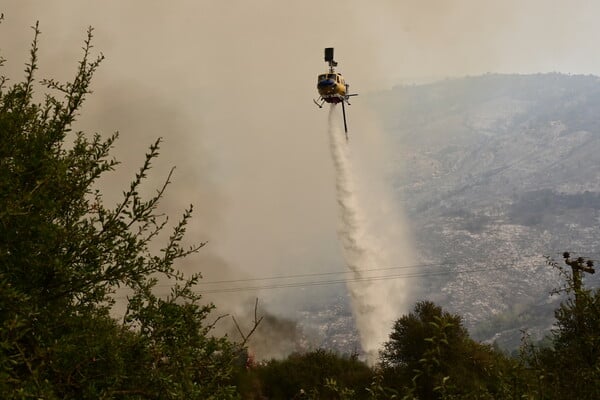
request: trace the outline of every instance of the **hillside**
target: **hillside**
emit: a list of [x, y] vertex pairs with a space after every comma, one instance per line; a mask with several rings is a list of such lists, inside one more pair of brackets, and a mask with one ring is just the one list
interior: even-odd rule
[[[572, 76], [557, 74], [489, 75], [444, 81], [428, 85], [396, 87], [389, 91], [370, 95], [368, 99], [380, 115], [396, 155], [390, 167], [394, 177], [394, 187], [410, 222], [422, 262], [447, 262], [448, 273], [422, 282], [422, 297], [427, 297], [462, 315], [475, 336], [483, 340], [495, 339], [510, 348], [517, 344], [521, 328], [528, 328], [537, 336], [550, 328], [553, 320], [552, 311], [560, 298], [548, 294], [559, 282], [556, 272], [544, 264], [544, 255], [559, 259], [561, 252], [567, 250], [586, 257], [597, 258], [600, 251], [600, 116], [600, 79], [593, 76]], [[590, 286], [598, 286], [599, 278], [587, 276], [585, 282]]]

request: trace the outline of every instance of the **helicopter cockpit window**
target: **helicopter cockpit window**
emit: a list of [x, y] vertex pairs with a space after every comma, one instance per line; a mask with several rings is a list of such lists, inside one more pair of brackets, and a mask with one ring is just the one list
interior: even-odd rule
[[333, 81], [337, 81], [337, 74], [328, 74], [327, 78], [330, 79], [335, 80]]
[[318, 77], [318, 81], [321, 81], [327, 78], [327, 75], [323, 74], [324, 75], [319, 75]]

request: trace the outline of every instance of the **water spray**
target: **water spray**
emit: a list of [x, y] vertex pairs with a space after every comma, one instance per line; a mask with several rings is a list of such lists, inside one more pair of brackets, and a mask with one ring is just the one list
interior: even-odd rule
[[[335, 169], [337, 202], [339, 219], [338, 234], [343, 250], [345, 260], [355, 279], [365, 278], [366, 270], [372, 268], [391, 265], [394, 251], [389, 237], [384, 238], [378, 237], [377, 227], [370, 223], [368, 207], [365, 206], [367, 202], [373, 202], [373, 197], [377, 197], [378, 193], [373, 193], [355, 179], [356, 175], [353, 170], [351, 149], [345, 139], [333, 104], [329, 111], [328, 128], [331, 154]], [[387, 339], [394, 320], [403, 312], [405, 293], [404, 283], [397, 280], [373, 282], [366, 280], [349, 282], [348, 287], [351, 297], [352, 307], [362, 346], [368, 362], [374, 363], [383, 344]]]

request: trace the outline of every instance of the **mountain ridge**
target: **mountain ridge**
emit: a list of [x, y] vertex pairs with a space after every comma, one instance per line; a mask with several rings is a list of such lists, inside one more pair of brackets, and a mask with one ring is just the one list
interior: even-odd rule
[[[541, 337], [552, 325], [554, 309], [561, 298], [549, 295], [551, 289], [561, 285], [556, 272], [546, 264], [544, 256], [559, 258], [562, 251], [569, 250], [590, 258], [598, 257], [600, 250], [597, 240], [600, 233], [600, 121], [600, 78], [589, 75], [552, 74], [506, 75], [492, 74], [448, 80], [417, 86], [399, 86], [387, 91], [368, 96], [368, 103], [377, 110], [395, 156], [389, 166], [394, 189], [407, 214], [421, 259], [434, 262], [453, 261], [447, 266], [455, 271], [484, 268], [484, 272], [451, 274], [449, 278], [423, 281], [420, 297], [429, 297], [464, 317], [467, 326], [482, 340], [496, 340], [514, 348], [520, 328], [527, 328]], [[598, 277], [586, 277], [587, 283], [597, 287]], [[522, 315], [535, 315], [529, 328]]]

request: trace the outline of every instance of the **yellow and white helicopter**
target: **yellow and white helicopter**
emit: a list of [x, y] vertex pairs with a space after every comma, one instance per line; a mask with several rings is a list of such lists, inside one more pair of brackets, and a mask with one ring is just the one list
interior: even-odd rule
[[345, 133], [348, 140], [348, 134], [345, 110], [345, 104], [350, 105], [349, 98], [359, 94], [349, 94], [349, 84], [346, 83], [341, 73], [335, 71], [335, 67], [339, 64], [334, 59], [334, 48], [325, 48], [325, 61], [329, 66], [329, 72], [318, 76], [317, 90], [320, 96], [318, 100], [313, 100], [318, 107], [322, 108], [324, 103], [336, 104], [341, 103], [342, 107]]

